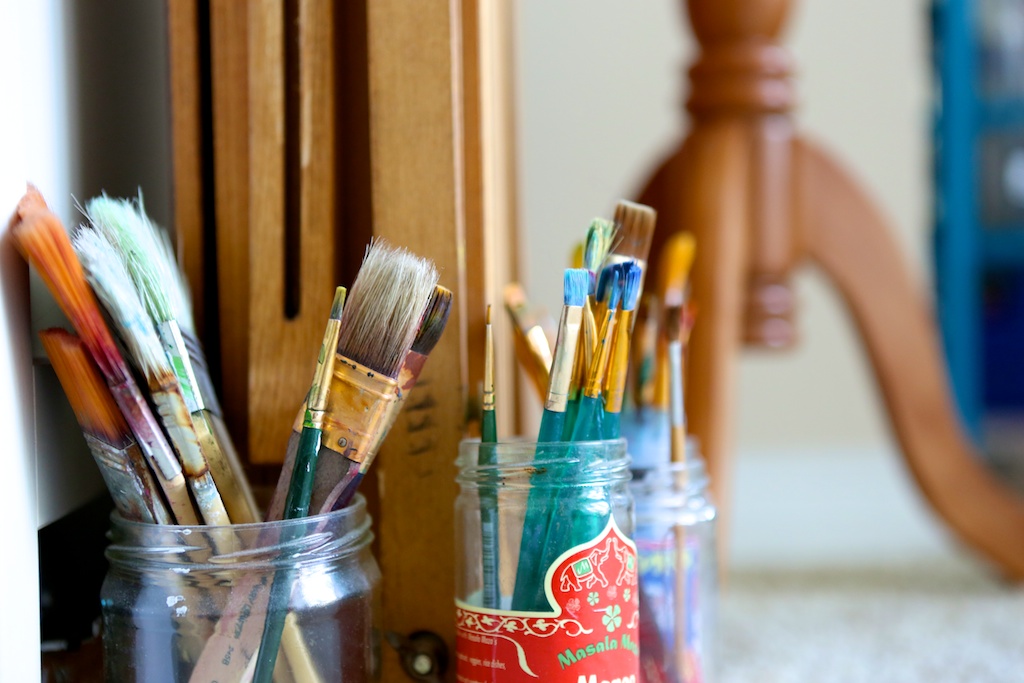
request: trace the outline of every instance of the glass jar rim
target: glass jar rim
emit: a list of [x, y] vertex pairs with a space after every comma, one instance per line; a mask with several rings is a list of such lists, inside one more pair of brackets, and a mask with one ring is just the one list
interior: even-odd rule
[[[631, 477], [629, 469], [630, 460], [625, 439], [620, 438], [600, 441], [558, 442], [538, 442], [525, 439], [513, 439], [486, 444], [475, 438], [462, 440], [456, 465], [459, 469], [456, 481], [464, 486], [499, 485], [504, 487], [527, 486], [585, 486], [629, 481]], [[574, 477], [565, 477], [564, 466], [580, 465], [583, 460], [578, 453], [589, 453], [598, 457], [587, 465], [585, 472], [578, 472]], [[552, 467], [564, 475], [557, 481], [540, 481], [535, 475]], [[499, 462], [479, 464], [479, 454], [486, 448], [494, 449]]]
[[341, 510], [295, 519], [219, 526], [199, 525], [160, 525], [126, 520], [114, 512], [111, 516], [111, 527], [107, 535], [110, 542], [104, 554], [112, 565], [175, 570], [187, 564], [188, 571], [292, 567], [332, 560], [356, 553], [373, 541], [371, 517], [367, 514], [365, 497], [358, 493], [352, 503]]

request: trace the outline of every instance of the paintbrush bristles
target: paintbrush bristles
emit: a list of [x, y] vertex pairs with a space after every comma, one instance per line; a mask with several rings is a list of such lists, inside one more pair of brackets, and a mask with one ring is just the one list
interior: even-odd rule
[[147, 378], [173, 373], [155, 329], [121, 258], [105, 236], [90, 228], [80, 228], [73, 238], [73, 245], [87, 274], [87, 278], [120, 332], [120, 337], [136, 365]]
[[378, 239], [368, 247], [363, 263], [349, 294], [343, 315], [338, 351], [344, 356], [391, 378], [396, 377], [415, 338], [427, 302], [437, 282], [438, 274], [432, 262], [416, 256], [404, 249], [391, 247]]
[[618, 230], [618, 240], [614, 248], [615, 255], [622, 258], [646, 262], [653, 237], [654, 228], [656, 220], [656, 213], [652, 207], [621, 199], [615, 209], [615, 223]]
[[80, 338], [62, 329], [50, 329], [40, 332], [40, 339], [79, 423], [84, 431], [104, 440], [111, 445], [122, 448], [130, 442], [130, 432], [127, 424], [102, 377], [89, 356]]
[[563, 281], [563, 304], [566, 306], [574, 306], [578, 307], [583, 306], [589, 293], [590, 277], [590, 272], [585, 269], [573, 269], [565, 269]]
[[594, 218], [588, 230], [584, 250], [582, 266], [595, 274], [599, 271], [604, 260], [610, 248], [615, 231], [614, 223], [603, 218]]
[[106, 377], [115, 381], [123, 381], [127, 369], [101, 314], [95, 298], [87, 283], [83, 269], [72, 247], [70, 240], [59, 219], [50, 211], [36, 188], [30, 185], [28, 190], [20, 202], [9, 224], [9, 228], [19, 249], [36, 270], [89, 349], [92, 356]]
[[105, 236], [120, 253], [150, 315], [157, 322], [164, 322], [175, 318], [168, 286], [175, 276], [160, 258], [161, 249], [149, 223], [128, 200], [110, 198], [103, 195], [90, 200], [86, 205], [86, 213], [92, 225]]
[[641, 287], [642, 269], [634, 262], [623, 263], [620, 275], [622, 286], [622, 307], [623, 311], [632, 311], [636, 309], [639, 297]]
[[422, 321], [413, 343], [411, 350], [423, 355], [429, 355], [441, 337], [451, 312], [452, 292], [444, 286], [436, 285], [425, 310]]

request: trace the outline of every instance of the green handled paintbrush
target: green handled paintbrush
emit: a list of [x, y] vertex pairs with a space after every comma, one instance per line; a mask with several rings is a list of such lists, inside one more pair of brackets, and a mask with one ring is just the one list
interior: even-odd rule
[[[308, 515], [322, 435], [323, 423], [334, 365], [335, 351], [340, 332], [340, 322], [346, 294], [345, 287], [337, 287], [319, 354], [312, 384], [309, 391], [300, 439], [285, 504], [284, 519], [298, 519]], [[267, 618], [257, 655], [257, 661], [253, 679], [254, 683], [271, 683], [283, 631], [292, 584], [291, 572], [280, 570], [274, 580], [267, 609]], [[287, 543], [292, 538], [282, 538], [282, 543]]]
[[[499, 553], [499, 517], [497, 496], [493, 487], [484, 485], [480, 494], [480, 503], [483, 587], [482, 594], [483, 607], [495, 609], [500, 608]], [[487, 305], [485, 320], [485, 357], [481, 428], [481, 444], [477, 464], [484, 467], [496, 465], [495, 448], [490, 444], [496, 444], [498, 439], [495, 408], [494, 363], [493, 330], [491, 320], [491, 306]]]
[[[563, 305], [545, 405], [537, 440], [539, 444], [536, 459], [547, 460], [543, 443], [559, 442], [565, 428], [566, 414], [584, 313], [591, 277], [587, 269], [566, 269], [563, 283]], [[543, 579], [542, 567], [537, 563], [547, 532], [551, 502], [549, 488], [532, 486], [528, 497], [513, 596], [513, 609], [531, 609], [538, 585]], [[558, 477], [558, 473], [550, 472], [545, 476]]]

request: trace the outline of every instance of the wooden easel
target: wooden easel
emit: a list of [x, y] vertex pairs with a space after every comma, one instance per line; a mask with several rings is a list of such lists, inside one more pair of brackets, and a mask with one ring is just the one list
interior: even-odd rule
[[[511, 110], [511, 4], [506, 0], [411, 3], [401, 0], [175, 0], [168, 5], [174, 149], [175, 225], [181, 258], [195, 294], [199, 322], [210, 359], [222, 379], [222, 401], [233, 432], [255, 478], [270, 484], [276, 477], [295, 409], [305, 390], [335, 284], [351, 283], [370, 237], [382, 237], [435, 261], [455, 300], [447, 328], [360, 491], [370, 500], [383, 587], [382, 628], [399, 639], [426, 630], [453, 645], [455, 459], [482, 375], [485, 302], [497, 302], [501, 284], [514, 279], [514, 179]], [[401, 667], [409, 657], [384, 644], [382, 681], [409, 680]], [[504, 351], [507, 367], [498, 367], [502, 405], [514, 406], [514, 354]], [[497, 345], [512, 344], [500, 320]], [[511, 412], [506, 410], [501, 432], [512, 433]], [[414, 680], [443, 680], [436, 669]]]
[[690, 421], [708, 459], [715, 492], [725, 522], [729, 508], [732, 422], [736, 362], [741, 344], [779, 348], [793, 342], [793, 300], [788, 277], [805, 259], [815, 262], [837, 287], [852, 314], [869, 355], [904, 458], [921, 491], [949, 528], [1011, 579], [1024, 579], [1024, 501], [990, 474], [965, 437], [952, 404], [934, 322], [919, 283], [915, 282], [881, 212], [852, 178], [824, 149], [797, 132], [790, 113], [795, 99], [791, 57], [778, 38], [792, 3], [788, 0], [687, 0], [688, 15], [703, 50], [690, 70], [691, 92], [687, 106], [693, 125], [680, 147], [654, 172], [639, 199], [660, 211], [653, 253], [671, 233], [683, 229], [695, 232], [701, 249], [693, 277], [693, 294], [702, 315], [692, 341], [688, 399]]

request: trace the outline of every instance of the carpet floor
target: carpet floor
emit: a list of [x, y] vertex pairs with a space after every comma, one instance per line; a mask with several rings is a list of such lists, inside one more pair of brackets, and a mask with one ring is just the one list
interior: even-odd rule
[[735, 571], [723, 591], [719, 622], [718, 683], [1024, 683], [1024, 588], [1000, 582], [969, 562], [953, 560], [902, 567], [805, 571]]

